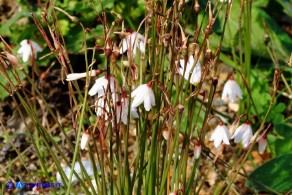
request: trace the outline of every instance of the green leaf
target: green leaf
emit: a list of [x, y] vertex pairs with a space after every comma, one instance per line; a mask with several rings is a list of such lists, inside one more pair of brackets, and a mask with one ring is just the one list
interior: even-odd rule
[[[291, 153], [292, 149], [292, 141], [291, 143], [292, 137], [292, 124], [289, 124], [287, 120], [282, 123], [275, 125], [274, 129], [276, 134], [278, 135], [277, 138], [276, 140], [275, 138], [273, 145], [275, 146], [274, 148], [274, 152], [276, 156], [279, 156], [285, 154]], [[269, 140], [269, 137], [268, 138]]]
[[283, 193], [290, 191], [292, 188], [292, 163], [291, 158], [292, 160], [292, 154], [288, 154], [276, 158], [266, 163], [259, 167], [249, 176], [249, 180], [246, 182], [246, 186], [262, 191], [269, 192], [272, 190]]
[[276, 105], [273, 110], [274, 110], [274, 112], [282, 113], [286, 108], [285, 104], [284, 103], [280, 103]]

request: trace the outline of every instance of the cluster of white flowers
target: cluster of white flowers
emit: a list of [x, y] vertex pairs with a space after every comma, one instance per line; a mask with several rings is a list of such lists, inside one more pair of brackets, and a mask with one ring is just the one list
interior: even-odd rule
[[[252, 131], [251, 125], [250, 125], [249, 121], [245, 121], [242, 125], [236, 128], [235, 132], [232, 137], [231, 137], [229, 129], [225, 126], [223, 122], [220, 122], [218, 126], [217, 126], [209, 139], [209, 141], [214, 141], [214, 145], [217, 149], [221, 144], [222, 142], [227, 145], [230, 145], [229, 139], [234, 139], [234, 143], [239, 143], [241, 142], [244, 148], [248, 148], [252, 141], [254, 137]], [[266, 135], [265, 137], [266, 133], [265, 131], [257, 140], [259, 144], [259, 153], [262, 154], [266, 148], [267, 144]]]
[[[96, 79], [95, 83], [90, 89], [88, 93], [91, 97], [96, 95], [98, 99], [95, 103], [95, 112], [98, 117], [104, 116], [106, 121], [109, 117], [109, 114], [115, 114], [115, 118], [118, 125], [121, 122], [126, 125], [128, 124], [128, 109], [130, 109], [130, 113], [132, 118], [138, 118], [139, 116], [137, 109], [140, 104], [144, 103], [144, 107], [146, 111], [150, 111], [153, 106], [155, 106], [155, 97], [154, 93], [152, 89], [152, 81], [145, 84], [139, 85], [136, 89], [132, 91], [131, 95], [133, 99], [131, 106], [130, 104], [128, 95], [122, 91], [120, 101], [117, 91], [117, 87], [115, 79], [113, 75], [106, 75], [97, 79]], [[136, 32], [133, 32], [122, 39], [122, 42], [120, 50], [120, 54], [127, 52], [128, 57], [135, 58], [136, 54], [136, 50], [139, 49], [141, 53], [145, 53], [145, 40], [144, 36]], [[86, 77], [87, 76], [97, 76], [100, 72], [97, 70], [93, 70], [89, 73], [76, 73], [68, 74], [66, 80], [71, 81]], [[84, 149], [89, 139], [89, 133], [83, 133], [81, 140], [81, 149]], [[111, 102], [112, 102], [113, 106], [110, 111], [109, 104]], [[108, 100], [108, 94], [111, 94], [111, 101]]]

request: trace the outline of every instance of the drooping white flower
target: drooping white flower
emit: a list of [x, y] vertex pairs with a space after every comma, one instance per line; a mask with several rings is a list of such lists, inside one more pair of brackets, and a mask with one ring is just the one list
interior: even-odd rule
[[151, 106], [155, 106], [155, 97], [153, 91], [151, 87], [152, 83], [152, 81], [151, 81], [146, 84], [143, 84], [136, 88], [131, 94], [132, 98], [133, 96], [133, 101], [131, 106], [134, 107], [138, 107], [143, 101], [144, 103], [144, 107], [146, 111], [148, 111], [153, 107]]
[[95, 103], [95, 111], [97, 116], [102, 116], [105, 112], [106, 114], [105, 113], [106, 116], [106, 120], [107, 118], [107, 117], [109, 110], [108, 104], [105, 96], [100, 96], [102, 97], [99, 97], [97, 101]]
[[258, 148], [258, 150], [260, 154], [263, 154], [266, 148], [268, 143], [267, 142], [267, 130], [269, 129], [266, 129], [257, 139], [258, 145], [259, 143]]
[[[82, 73], [72, 73], [67, 75], [66, 80], [67, 81], [71, 81], [86, 77], [86, 72]], [[100, 70], [95, 70], [93, 69], [92, 71], [87, 74], [90, 76], [95, 76], [100, 73]]]
[[209, 140], [210, 141], [214, 141], [214, 145], [217, 149], [219, 147], [222, 141], [223, 141], [224, 144], [230, 145], [229, 141], [231, 136], [230, 135], [228, 128], [225, 126], [223, 122], [220, 122], [218, 126], [215, 129]]
[[29, 40], [25, 39], [20, 42], [21, 47], [19, 49], [17, 53], [22, 55], [22, 60], [25, 62], [27, 62], [29, 58], [29, 56], [32, 56], [33, 52], [36, 59], [37, 55], [37, 52], [41, 52], [43, 50], [36, 42]]
[[264, 136], [262, 137], [258, 140], [259, 145], [258, 146], [258, 150], [260, 154], [263, 154], [267, 146], [267, 138]]
[[222, 96], [222, 100], [226, 99], [228, 95], [230, 101], [233, 103], [236, 101], [236, 97], [240, 98], [241, 100], [242, 98], [242, 91], [239, 86], [237, 82], [234, 80], [228, 80], [225, 84], [223, 90]]
[[137, 32], [132, 32], [132, 33], [128, 35], [124, 38], [122, 40], [122, 47], [120, 49], [120, 54], [121, 54], [127, 51], [127, 49], [129, 53], [132, 54], [132, 57], [135, 58], [137, 48], [139, 49], [141, 53], [145, 53], [145, 44], [144, 46], [145, 41], [145, 37], [139, 33]]
[[88, 131], [85, 131], [82, 135], [80, 145], [81, 149], [84, 150], [88, 142], [90, 135]]
[[[116, 111], [117, 123], [121, 122], [119, 121], [121, 120], [126, 126], [128, 122], [128, 113], [129, 105], [129, 101], [128, 97], [123, 97], [121, 101], [117, 101], [116, 106]], [[130, 109], [130, 113], [133, 118], [138, 118], [139, 116], [135, 107], [131, 107]]]
[[237, 143], [242, 142], [242, 143], [245, 149], [246, 148], [247, 148], [250, 142], [250, 141], [253, 137], [252, 130], [250, 125], [248, 121], [247, 121], [244, 123], [236, 129], [234, 135], [233, 134], [232, 139], [234, 139], [234, 142]]
[[194, 63], [194, 59], [193, 55], [190, 55], [188, 61], [186, 65], [185, 64], [185, 60], [183, 59], [180, 60], [180, 65], [179, 70], [178, 70], [180, 75], [184, 76], [185, 79], [190, 81], [191, 85], [192, 84], [196, 84], [200, 82], [202, 74], [200, 62], [198, 61], [194, 68], [192, 73], [191, 76], [190, 80], [189, 79], [190, 73], [193, 67]]
[[98, 98], [99, 97], [103, 96], [108, 89], [108, 83], [110, 86], [111, 93], [115, 93], [115, 81], [113, 76], [103, 76], [103, 77], [96, 79], [95, 83], [89, 91], [88, 93], [90, 96], [94, 96], [94, 95], [98, 94]]
[[195, 159], [199, 159], [201, 153], [202, 147], [200, 143], [196, 143], [195, 145], [194, 152], [194, 157]]

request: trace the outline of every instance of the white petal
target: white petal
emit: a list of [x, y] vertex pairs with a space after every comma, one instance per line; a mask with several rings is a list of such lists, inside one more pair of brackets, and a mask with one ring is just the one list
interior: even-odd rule
[[264, 138], [260, 139], [259, 142], [258, 149], [260, 154], [263, 154], [267, 146], [267, 140]]
[[28, 45], [28, 41], [29, 40], [25, 39], [21, 41], [20, 44], [21, 46]]
[[88, 142], [89, 138], [89, 134], [87, 133], [83, 133], [81, 140], [80, 146], [82, 150], [84, 150]]
[[216, 137], [214, 140], [214, 145], [217, 149], [219, 147], [222, 141], [222, 138], [220, 137]]
[[144, 42], [140, 41], [138, 46], [141, 53], [145, 53], [145, 49]]
[[148, 93], [145, 98], [144, 96], [144, 107], [146, 111], [149, 111], [151, 108], [151, 103], [150, 96]]
[[23, 62], [27, 62], [29, 60], [29, 56], [31, 56], [31, 50], [27, 50], [23, 52], [22, 55]]
[[136, 108], [135, 107], [131, 107], [131, 116], [134, 118], [139, 118], [139, 116]]
[[[131, 95], [133, 96], [133, 101], [131, 106], [134, 107], [138, 107], [144, 100], [144, 95], [143, 91], [142, 92], [140, 87], [142, 86], [140, 86], [135, 90], [133, 91]], [[141, 89], [143, 90], [143, 88]]]
[[202, 149], [201, 145], [197, 146], [196, 144], [194, 151], [194, 158], [197, 159], [200, 157], [201, 151], [201, 147]]
[[200, 82], [201, 78], [201, 73], [202, 75], [201, 71], [201, 67], [200, 62], [198, 62], [195, 67], [193, 72], [192, 75], [190, 82], [191, 84], [195, 84]]
[[35, 42], [34, 41], [30, 41], [30, 42], [32, 46], [36, 53], [37, 52], [41, 52], [43, 50], [42, 47], [41, 47]]
[[126, 36], [122, 41], [122, 47], [120, 49], [120, 54], [125, 53], [123, 52], [127, 51], [128, 47], [127, 40]]
[[241, 140], [244, 133], [246, 126], [245, 128], [245, 124], [242, 124], [242, 125], [238, 127], [235, 131], [234, 136], [233, 134], [232, 138], [232, 140], [233, 138], [235, 143], [239, 143]]
[[70, 81], [79, 79], [85, 77], [86, 77], [86, 73], [70, 73], [72, 74], [68, 74], [66, 78], [66, 81]]
[[150, 100], [152, 106], [155, 106], [155, 98], [154, 93], [152, 89], [153, 88], [149, 88], [149, 92]]
[[96, 83], [91, 87], [91, 88], [88, 93], [90, 96], [93, 96], [97, 94], [100, 89], [100, 84]]

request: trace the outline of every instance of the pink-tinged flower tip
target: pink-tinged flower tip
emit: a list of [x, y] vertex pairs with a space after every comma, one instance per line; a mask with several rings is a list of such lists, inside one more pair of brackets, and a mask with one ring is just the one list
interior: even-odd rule
[[257, 138], [258, 146], [258, 150], [260, 154], [263, 154], [266, 148], [268, 143], [267, 142], [267, 135], [268, 129], [267, 129]]
[[267, 139], [265, 135], [261, 137], [258, 141], [259, 145], [258, 146], [258, 150], [260, 154], [263, 154], [267, 146]]
[[223, 141], [224, 144], [230, 145], [229, 141], [231, 136], [230, 135], [229, 131], [228, 129], [222, 121], [219, 122], [219, 123], [212, 134], [209, 140], [210, 141], [214, 141], [214, 145], [217, 149]]
[[89, 140], [90, 134], [89, 135], [89, 130], [86, 130], [83, 134], [81, 138], [81, 141], [80, 146], [82, 150], [84, 150]]
[[199, 159], [201, 152], [202, 148], [201, 144], [197, 142], [195, 145], [194, 152], [194, 157], [195, 159]]

